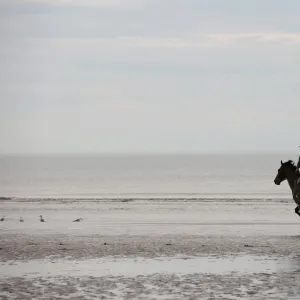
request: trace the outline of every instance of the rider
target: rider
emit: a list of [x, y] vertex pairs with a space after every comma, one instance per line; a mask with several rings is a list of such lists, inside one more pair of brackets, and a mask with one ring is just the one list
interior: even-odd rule
[[[300, 155], [298, 161], [298, 162], [296, 166], [296, 173], [298, 173], [299, 175], [300, 171], [299, 168], [300, 170]], [[297, 181], [297, 184], [300, 185], [300, 176]]]
[[[299, 172], [300, 166], [300, 155], [299, 158], [296, 168], [296, 171]], [[299, 145], [299, 147], [300, 147], [300, 146]]]
[[298, 162], [296, 166], [296, 174], [298, 178], [296, 182], [296, 185], [293, 191], [293, 197], [295, 201], [299, 201], [300, 199], [300, 175], [299, 177], [300, 173], [299, 169], [300, 167], [300, 155], [299, 157]]

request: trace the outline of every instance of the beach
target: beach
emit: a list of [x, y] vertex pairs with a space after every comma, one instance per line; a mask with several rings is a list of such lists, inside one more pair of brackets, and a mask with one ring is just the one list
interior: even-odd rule
[[0, 139], [0, 300], [300, 300], [300, 203], [298, 186], [300, 177], [299, 114], [300, 110], [300, 0], [237, 1], [231, 0], [0, 0]]
[[[149, 201], [145, 200], [125, 201], [80, 201], [72, 200], [34, 201], [13, 200], [1, 202], [1, 210], [7, 217], [0, 225], [1, 295], [2, 299], [299, 299], [300, 287], [300, 262], [299, 247], [300, 237], [299, 218], [294, 213], [294, 204], [288, 200], [264, 200], [248, 199], [195, 201], [189, 200]], [[43, 215], [45, 223], [39, 222], [39, 215]], [[71, 222], [80, 217], [84, 219], [80, 222]], [[21, 215], [24, 219], [24, 223], [18, 222]]]

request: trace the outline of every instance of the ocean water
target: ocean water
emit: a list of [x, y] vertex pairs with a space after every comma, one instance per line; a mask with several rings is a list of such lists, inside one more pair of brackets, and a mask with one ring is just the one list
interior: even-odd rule
[[291, 193], [286, 182], [277, 187], [273, 182], [280, 164], [280, 160], [297, 159], [297, 156], [286, 155], [158, 155], [122, 156], [58, 156], [0, 157], [0, 197], [13, 197], [23, 199], [41, 198], [64, 199], [104, 199], [108, 200], [127, 199], [166, 199], [187, 199], [194, 200], [217, 199], [278, 199], [291, 198]]

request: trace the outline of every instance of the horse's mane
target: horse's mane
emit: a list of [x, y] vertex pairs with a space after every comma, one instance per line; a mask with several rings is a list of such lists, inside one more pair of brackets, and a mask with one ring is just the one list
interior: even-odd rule
[[288, 161], [282, 164], [283, 165], [292, 167], [295, 172], [296, 168], [294, 161], [290, 160], [288, 160]]

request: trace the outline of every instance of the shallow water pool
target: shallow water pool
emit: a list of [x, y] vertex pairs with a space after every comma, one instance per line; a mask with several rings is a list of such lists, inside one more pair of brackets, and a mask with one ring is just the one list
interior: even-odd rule
[[300, 262], [287, 259], [258, 256], [246, 256], [220, 258], [208, 257], [181, 257], [148, 259], [142, 258], [111, 258], [109, 257], [97, 259], [79, 260], [33, 260], [26, 262], [17, 262], [1, 263], [1, 273], [3, 277], [17, 277], [21, 276], [40, 277], [69, 276], [73, 277], [90, 276], [98, 277], [107, 276], [117, 276], [134, 277], [139, 275], [166, 274], [170, 274], [183, 275], [196, 273], [201, 274], [205, 273], [210, 274], [229, 274], [235, 272], [243, 274], [264, 273], [269, 274], [283, 272], [294, 272], [300, 269]]

